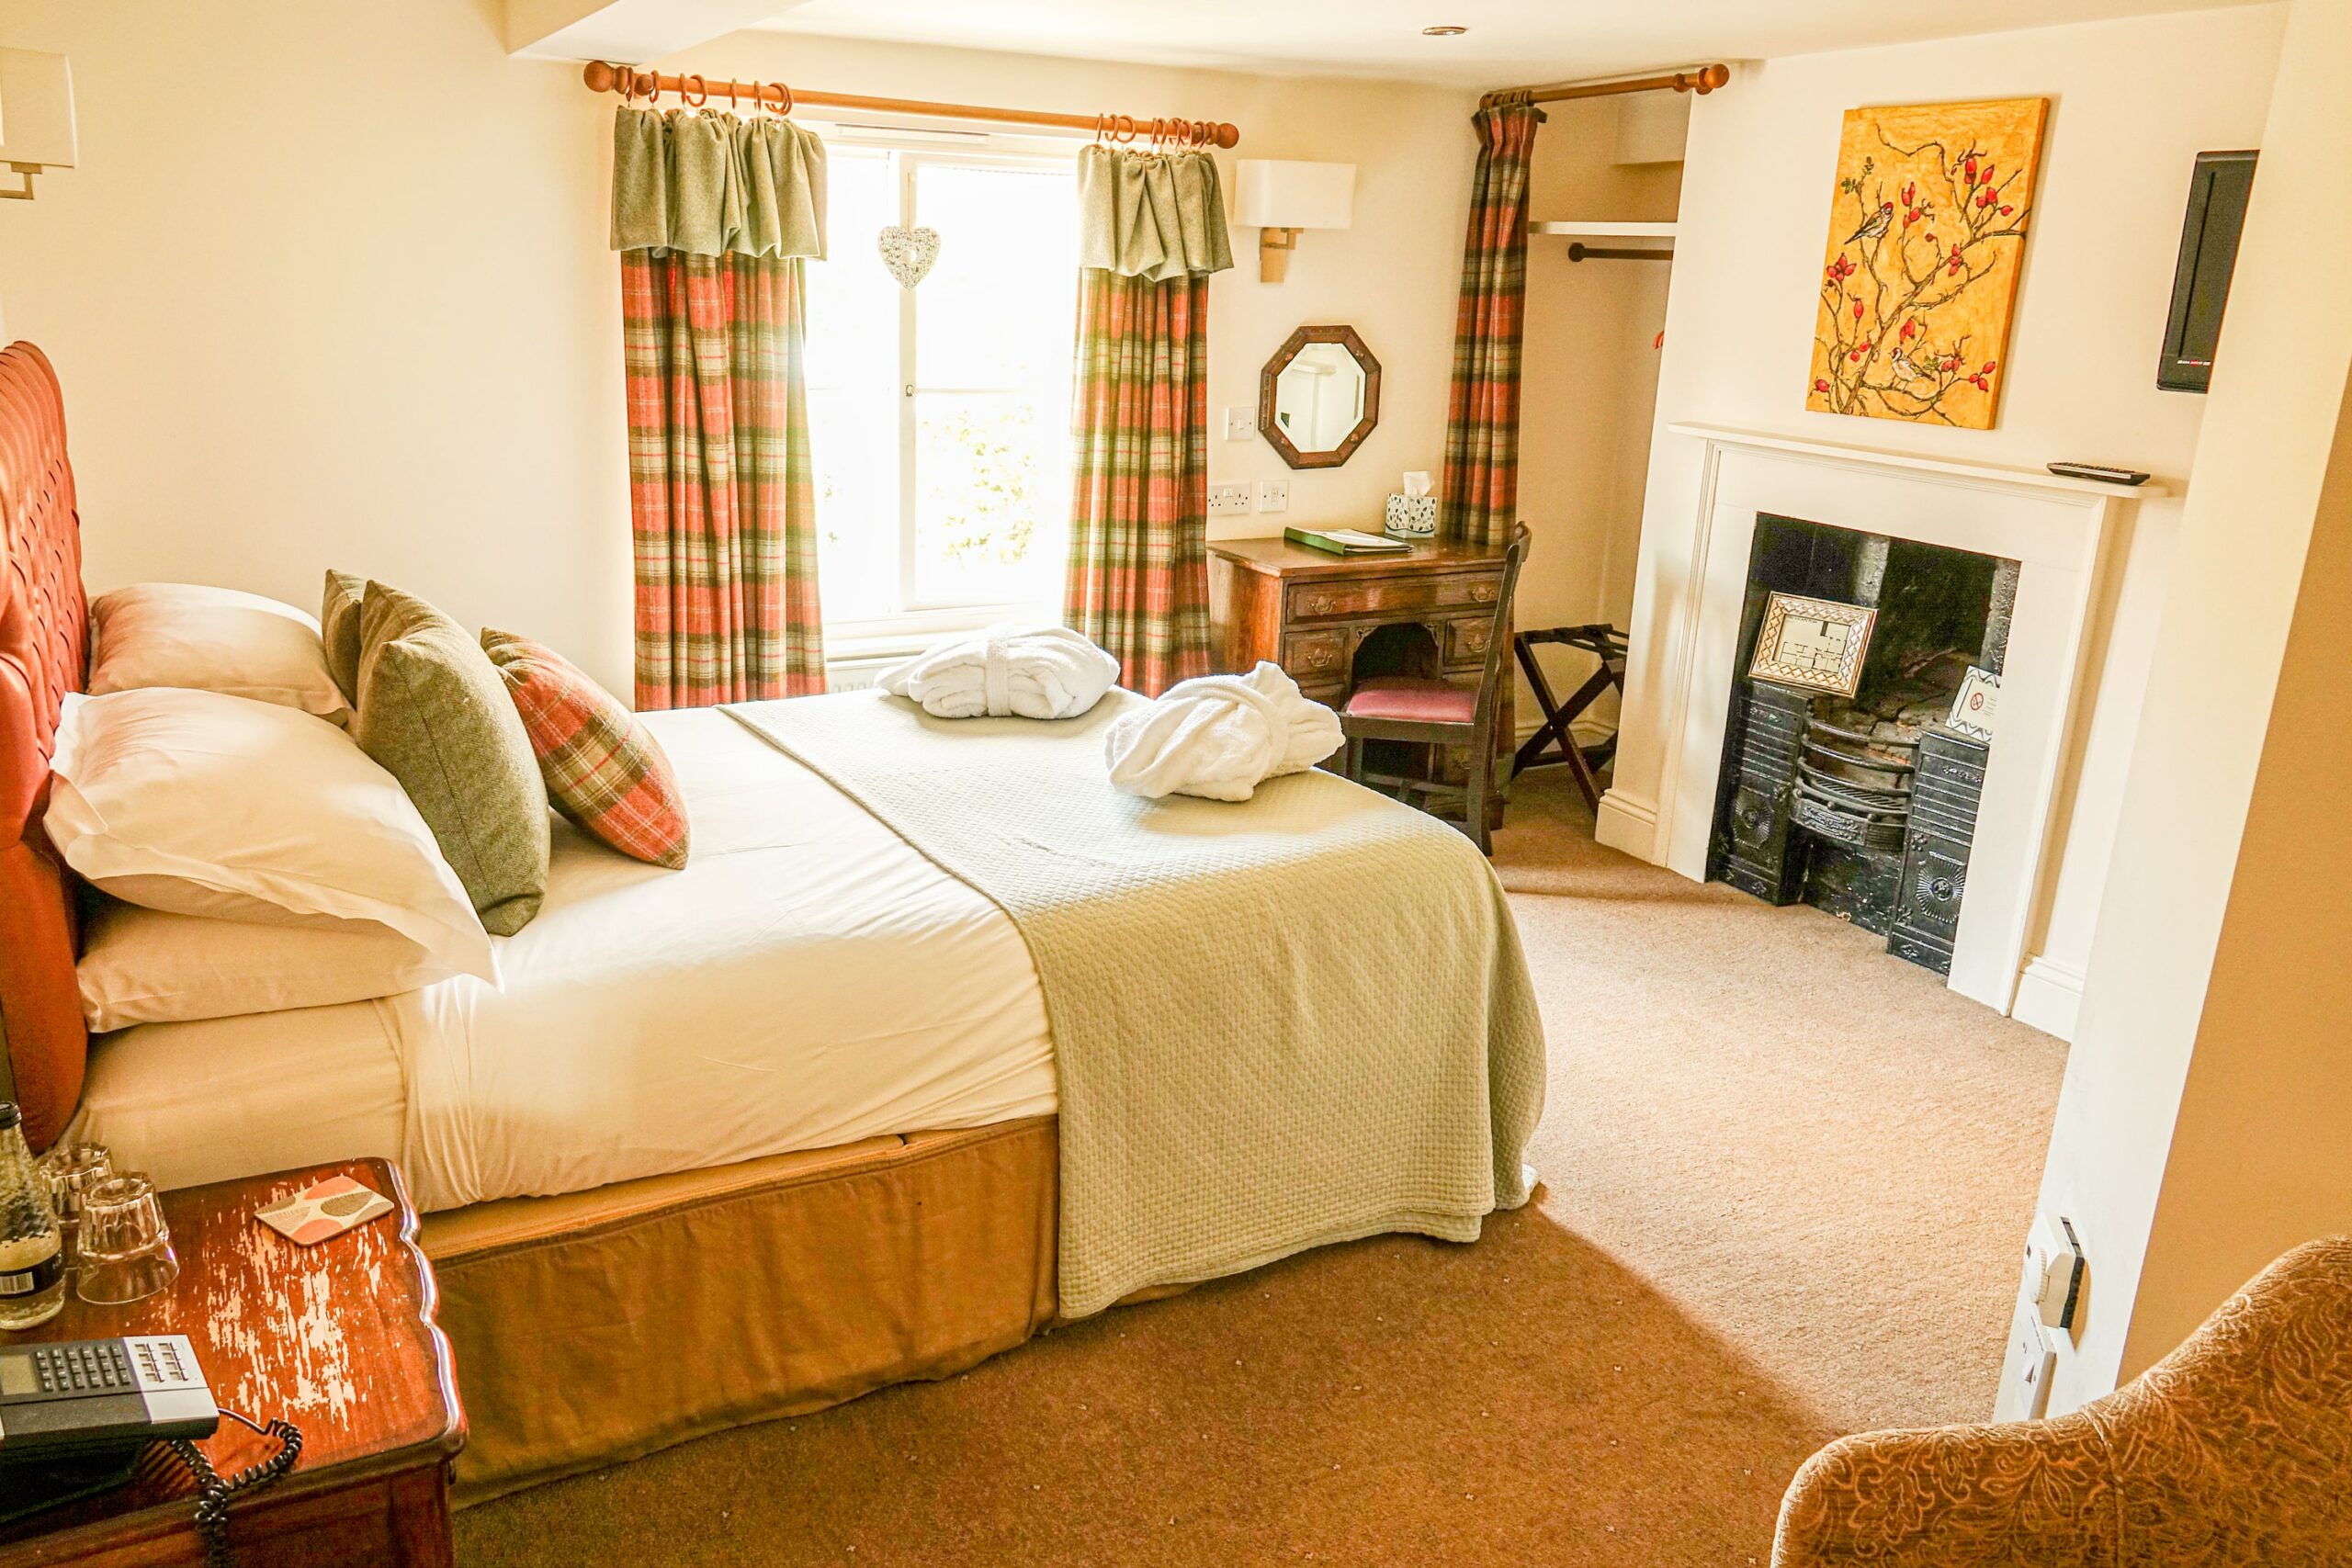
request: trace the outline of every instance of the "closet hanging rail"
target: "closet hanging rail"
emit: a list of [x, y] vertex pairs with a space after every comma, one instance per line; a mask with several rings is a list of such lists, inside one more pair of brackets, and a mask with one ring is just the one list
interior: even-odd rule
[[1541, 103], [1662, 90], [1706, 94], [1724, 85], [1731, 76], [1727, 65], [1715, 62], [1691, 71], [1638, 78], [1578, 84], [1567, 84], [1494, 90], [1482, 96], [1479, 107], [1485, 108], [1505, 99]]
[[1230, 123], [1169, 117], [1139, 118], [1123, 115], [1083, 115], [798, 90], [783, 84], [711, 80], [696, 73], [658, 73], [599, 61], [587, 63], [582, 77], [591, 90], [616, 92], [628, 99], [673, 95], [691, 107], [722, 97], [730, 104], [789, 114], [797, 105], [1076, 130], [1117, 141], [1165, 141], [1232, 149], [1239, 141], [1238, 128]]
[[1674, 253], [1666, 249], [1629, 247], [1597, 247], [1573, 242], [1568, 248], [1568, 258], [1571, 263], [1597, 260], [1672, 261]]

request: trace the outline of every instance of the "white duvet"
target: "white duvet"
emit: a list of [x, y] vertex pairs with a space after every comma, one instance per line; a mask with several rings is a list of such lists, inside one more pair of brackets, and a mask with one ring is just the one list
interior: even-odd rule
[[500, 989], [463, 976], [380, 1002], [124, 1031], [95, 1050], [78, 1131], [115, 1147], [120, 1159], [172, 1187], [362, 1153], [400, 1158], [419, 1204], [431, 1211], [513, 1195], [554, 1193], [911, 1130], [976, 1126], [1055, 1110], [1053, 1055], [1035, 973], [1016, 928], [993, 904], [936, 867], [840, 793], [717, 711], [683, 711], [645, 716], [673, 761], [692, 817], [694, 858], [669, 873], [628, 860], [559, 827], [547, 902], [530, 927], [499, 943]]

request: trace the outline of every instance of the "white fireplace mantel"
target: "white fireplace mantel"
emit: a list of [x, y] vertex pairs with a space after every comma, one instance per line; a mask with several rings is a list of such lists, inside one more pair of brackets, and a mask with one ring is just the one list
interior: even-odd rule
[[[2064, 478], [2042, 471], [1891, 452], [1702, 423], [1669, 423], [1668, 432], [1698, 443], [1697, 503], [1688, 520], [1689, 536], [1654, 553], [1645, 542], [1645, 567], [1679, 580], [1649, 583], [1634, 630], [1623, 721], [1629, 741], [1645, 725], [1661, 760], [1654, 800], [1640, 798], [1631, 779], [1612, 787], [1601, 804], [1597, 832], [1603, 842], [1700, 880], [1705, 875], [1757, 517], [1766, 513], [2012, 558], [2021, 563], [2000, 698], [1951, 969], [1950, 987], [2006, 1013], [2010, 1011], [2056, 876], [2052, 846], [2073, 760], [2090, 634], [2118, 520], [2137, 501], [2166, 491]], [[1652, 516], [1647, 526], [1676, 528], [1677, 519]]]

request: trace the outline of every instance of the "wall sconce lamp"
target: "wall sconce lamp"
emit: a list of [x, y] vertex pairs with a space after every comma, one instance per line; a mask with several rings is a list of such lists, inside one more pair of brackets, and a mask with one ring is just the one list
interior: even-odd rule
[[0, 48], [0, 163], [5, 163], [21, 178], [21, 189], [0, 188], [0, 198], [32, 199], [34, 174], [45, 169], [75, 167], [77, 148], [70, 70], [65, 55]]
[[1260, 276], [1261, 282], [1279, 283], [1285, 277], [1288, 258], [1302, 230], [1351, 228], [1355, 164], [1246, 159], [1238, 161], [1238, 183], [1236, 220], [1243, 226], [1261, 229]]

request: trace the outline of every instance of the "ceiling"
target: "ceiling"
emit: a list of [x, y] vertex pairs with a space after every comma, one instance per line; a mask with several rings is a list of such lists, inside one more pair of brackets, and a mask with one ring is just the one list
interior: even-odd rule
[[[1967, 5], [1938, 5], [1927, 0], [804, 0], [761, 26], [773, 30], [1154, 63], [1414, 80], [1475, 87], [1628, 73], [1720, 60], [1756, 59], [2136, 15], [2209, 8], [2232, 0], [1971, 0]], [[1423, 26], [1466, 24], [1467, 35], [1445, 39], [1420, 36]]]

